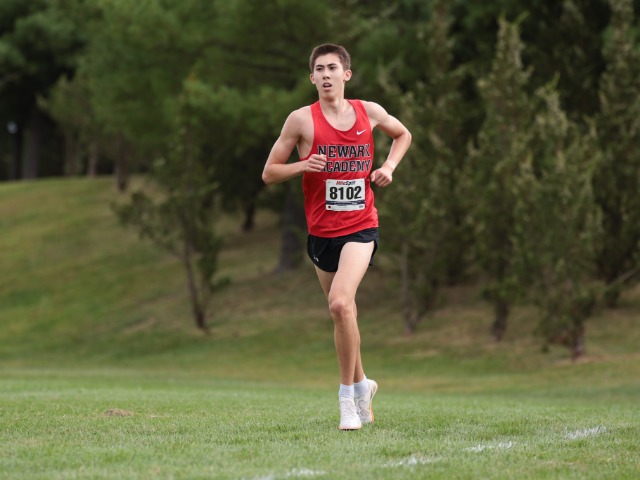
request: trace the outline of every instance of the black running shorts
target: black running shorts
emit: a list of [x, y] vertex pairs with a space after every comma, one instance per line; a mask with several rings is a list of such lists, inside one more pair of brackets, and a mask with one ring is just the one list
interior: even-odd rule
[[374, 247], [369, 265], [373, 267], [374, 261], [374, 256], [377, 250], [379, 241], [379, 235], [378, 228], [369, 228], [352, 234], [331, 238], [318, 237], [313, 235], [308, 235], [307, 252], [310, 258], [315, 265], [322, 270], [328, 272], [337, 272], [339, 260], [343, 246], [348, 242], [365, 243], [374, 242]]

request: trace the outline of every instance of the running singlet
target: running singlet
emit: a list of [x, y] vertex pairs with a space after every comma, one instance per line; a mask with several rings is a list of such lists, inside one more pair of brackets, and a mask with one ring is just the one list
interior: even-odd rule
[[373, 167], [374, 151], [373, 137], [368, 116], [364, 107], [359, 100], [348, 100], [355, 110], [356, 116], [355, 124], [347, 131], [338, 130], [331, 126], [322, 112], [319, 102], [314, 103], [311, 107], [314, 129], [314, 138], [311, 153], [300, 161], [306, 161], [313, 154], [324, 154], [328, 158], [324, 172], [308, 173], [303, 174], [303, 189], [305, 197], [305, 211], [309, 233], [315, 236], [329, 238], [347, 235], [364, 229], [378, 227], [378, 215], [374, 203], [374, 196], [370, 184], [370, 175]]

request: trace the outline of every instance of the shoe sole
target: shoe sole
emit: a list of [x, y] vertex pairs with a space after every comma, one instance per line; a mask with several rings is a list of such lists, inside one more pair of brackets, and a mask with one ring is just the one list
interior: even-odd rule
[[360, 427], [339, 427], [337, 428], [341, 431], [354, 431], [358, 430], [362, 428], [362, 426], [358, 426]]
[[370, 424], [374, 422], [374, 415], [372, 406], [372, 402], [378, 388], [378, 384], [374, 381], [371, 381], [370, 384], [371, 389], [370, 410], [371, 420]]

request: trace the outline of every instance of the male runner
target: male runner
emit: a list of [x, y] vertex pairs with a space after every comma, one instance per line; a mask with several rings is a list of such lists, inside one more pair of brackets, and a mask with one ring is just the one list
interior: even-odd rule
[[[348, 100], [344, 98], [345, 84], [352, 76], [349, 54], [343, 46], [324, 44], [315, 48], [310, 56], [311, 81], [318, 91], [319, 101], [294, 111], [289, 116], [267, 159], [262, 178], [266, 184], [279, 183], [301, 175], [305, 197], [305, 211], [309, 233], [307, 249], [328, 302], [329, 310], [334, 322], [334, 338], [340, 372], [339, 407], [340, 405], [340, 430], [358, 430], [364, 424], [373, 422], [372, 401], [378, 387], [376, 382], [366, 378], [362, 364], [355, 298], [358, 287], [376, 251], [378, 242], [378, 217], [370, 182], [384, 188], [392, 182], [392, 173], [410, 146], [412, 136], [405, 126], [376, 103], [357, 100]], [[372, 132], [377, 127], [393, 139], [387, 159], [380, 168], [374, 170], [374, 148]], [[287, 163], [294, 147], [298, 147], [299, 162]]]

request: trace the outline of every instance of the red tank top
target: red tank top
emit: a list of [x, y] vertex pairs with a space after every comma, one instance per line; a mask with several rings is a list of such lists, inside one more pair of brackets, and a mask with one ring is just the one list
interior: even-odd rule
[[305, 197], [305, 211], [309, 233], [315, 236], [330, 238], [346, 235], [368, 228], [378, 227], [378, 215], [374, 203], [374, 196], [370, 184], [370, 179], [374, 158], [374, 145], [370, 122], [364, 106], [359, 100], [348, 100], [355, 110], [356, 120], [353, 126], [347, 131], [338, 130], [331, 126], [322, 112], [319, 101], [310, 106], [315, 130], [313, 144], [309, 155], [299, 160], [306, 161], [313, 154], [324, 154], [328, 158], [324, 172], [304, 173], [303, 178], [303, 189]]

